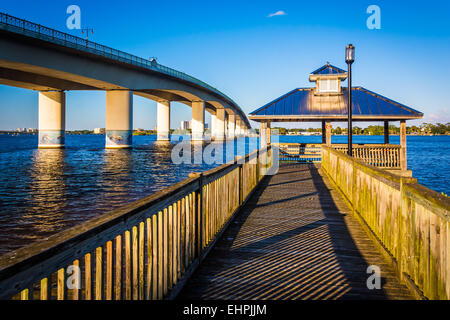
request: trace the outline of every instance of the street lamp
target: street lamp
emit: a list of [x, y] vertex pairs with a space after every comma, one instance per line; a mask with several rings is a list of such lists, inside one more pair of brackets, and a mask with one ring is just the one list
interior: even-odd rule
[[351, 66], [355, 59], [355, 49], [353, 45], [349, 44], [346, 48], [345, 55], [345, 59], [348, 66], [348, 155], [352, 157], [352, 75]]

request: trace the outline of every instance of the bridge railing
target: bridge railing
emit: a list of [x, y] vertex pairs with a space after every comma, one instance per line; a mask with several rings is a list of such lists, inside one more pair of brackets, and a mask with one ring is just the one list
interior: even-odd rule
[[395, 175], [366, 164], [332, 148], [323, 145], [322, 168], [337, 185], [350, 203], [360, 219], [374, 237], [380, 244], [396, 267], [398, 273], [412, 289], [420, 295], [430, 299], [450, 299], [450, 199], [417, 183], [416, 179]]
[[236, 212], [242, 207], [272, 164], [272, 149], [268, 147], [201, 174], [192, 174], [188, 179], [131, 204], [50, 237], [45, 240], [4, 255], [0, 257], [0, 299], [71, 300], [133, 300], [174, 298], [186, 281], [223, 232]]
[[217, 89], [198, 79], [187, 74], [146, 59], [109, 47], [69, 34], [50, 28], [0, 12], [0, 29], [10, 31], [57, 44], [109, 58], [148, 69], [154, 71], [163, 73], [201, 86], [223, 97], [235, 105], [238, 106], [232, 99]]

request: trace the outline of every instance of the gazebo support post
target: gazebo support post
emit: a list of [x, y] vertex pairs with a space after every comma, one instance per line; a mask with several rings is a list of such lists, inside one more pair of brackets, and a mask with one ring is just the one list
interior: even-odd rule
[[266, 138], [267, 132], [267, 125], [265, 121], [261, 121], [260, 126], [260, 148], [263, 148], [267, 146], [267, 136]]
[[269, 120], [266, 124], [266, 128], [267, 132], [266, 137], [266, 144], [269, 145], [271, 144], [271, 124]]
[[389, 121], [384, 121], [384, 144], [389, 144]]
[[325, 121], [322, 121], [322, 144], [325, 144], [327, 140], [326, 139], [326, 125]]
[[331, 122], [326, 122], [326, 144], [327, 146], [331, 146], [331, 139], [332, 127]]
[[406, 121], [401, 119], [400, 124], [400, 143], [401, 147], [400, 156], [400, 164], [402, 172], [407, 170], [407, 153], [406, 134]]

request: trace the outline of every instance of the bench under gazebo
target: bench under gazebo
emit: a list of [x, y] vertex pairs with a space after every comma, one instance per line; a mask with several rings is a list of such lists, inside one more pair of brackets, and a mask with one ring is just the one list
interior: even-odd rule
[[[322, 122], [322, 143], [347, 153], [347, 144], [331, 144], [331, 122], [347, 122], [348, 88], [341, 86], [342, 81], [346, 80], [348, 75], [345, 71], [328, 63], [309, 74], [309, 81], [315, 83], [315, 87], [307, 88], [298, 88], [291, 91], [250, 113], [248, 118], [261, 123], [260, 136], [262, 146], [270, 143], [271, 122]], [[353, 156], [372, 165], [389, 170], [407, 170], [406, 144], [406, 120], [419, 119], [423, 117], [423, 113], [378, 94], [361, 87], [352, 87], [352, 118], [354, 122], [384, 122], [384, 144], [352, 144]], [[279, 143], [280, 152], [299, 161], [311, 158], [307, 147], [315, 148], [306, 144]], [[389, 122], [400, 121], [400, 145], [389, 144]], [[318, 156], [320, 157], [320, 151], [316, 151]]]

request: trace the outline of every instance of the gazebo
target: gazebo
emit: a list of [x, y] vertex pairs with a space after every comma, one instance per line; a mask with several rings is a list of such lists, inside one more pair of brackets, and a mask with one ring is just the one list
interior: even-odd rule
[[[309, 74], [309, 81], [315, 83], [315, 87], [307, 88], [298, 88], [291, 91], [250, 113], [249, 119], [260, 122], [261, 126], [260, 133], [262, 145], [270, 143], [270, 128], [272, 122], [322, 122], [322, 143], [329, 145], [344, 152], [348, 151], [346, 145], [331, 144], [331, 122], [345, 122], [349, 119], [347, 115], [348, 95], [348, 88], [340, 85], [346, 80], [348, 75], [345, 71], [328, 63]], [[354, 157], [381, 168], [407, 171], [406, 146], [406, 120], [418, 119], [423, 117], [423, 113], [362, 87], [352, 87], [352, 120], [358, 122], [362, 121], [369, 122], [379, 121], [384, 123], [384, 144], [369, 144], [359, 145], [353, 144], [353, 153]], [[400, 145], [389, 144], [389, 122], [400, 121]], [[281, 152], [292, 148], [292, 144], [279, 144]]]

